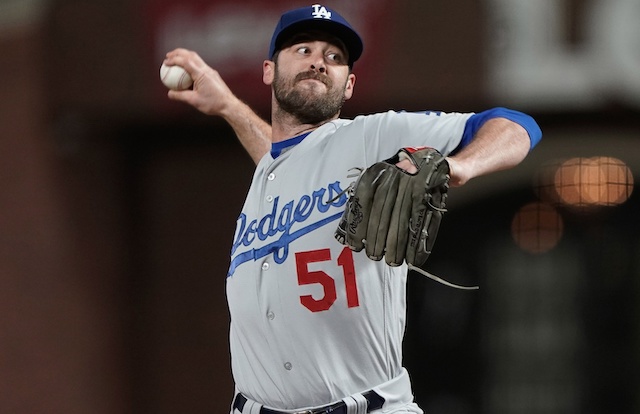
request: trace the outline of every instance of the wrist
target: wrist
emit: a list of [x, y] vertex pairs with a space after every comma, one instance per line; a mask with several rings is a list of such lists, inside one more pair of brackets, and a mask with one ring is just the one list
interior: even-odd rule
[[245, 116], [246, 111], [250, 110], [248, 106], [242, 101], [234, 95], [230, 94], [222, 103], [218, 102], [218, 106], [216, 109], [211, 115], [217, 115], [222, 117], [228, 121], [238, 118], [240, 116]]
[[450, 185], [453, 187], [461, 186], [465, 184], [470, 178], [468, 173], [465, 169], [463, 163], [453, 157], [447, 157], [446, 159], [449, 165]]

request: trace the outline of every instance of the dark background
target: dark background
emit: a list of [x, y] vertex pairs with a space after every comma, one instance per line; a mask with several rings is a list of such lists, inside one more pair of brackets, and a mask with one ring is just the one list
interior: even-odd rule
[[[152, 2], [58, 0], [37, 2], [28, 17], [16, 12], [15, 22], [6, 17], [26, 3], [6, 2], [0, 33], [2, 96], [0, 110], [0, 409], [2, 413], [226, 413], [233, 394], [227, 339], [228, 323], [224, 283], [235, 224], [254, 167], [227, 125], [167, 99], [157, 74], [160, 63], [149, 53]], [[514, 170], [476, 179], [451, 194], [449, 207], [430, 265], [432, 272], [457, 283], [481, 285], [480, 291], [464, 292], [447, 288], [414, 273], [409, 276], [409, 312], [405, 354], [417, 401], [429, 413], [636, 413], [640, 407], [638, 373], [640, 251], [637, 190], [622, 206], [583, 210], [557, 207], [564, 221], [564, 233], [556, 248], [540, 255], [521, 251], [510, 236], [511, 219], [522, 205], [539, 199], [533, 178], [545, 162], [566, 157], [606, 155], [624, 160], [637, 178], [640, 165], [640, 112], [632, 103], [607, 98], [596, 107], [517, 105], [535, 117], [544, 131], [544, 141]], [[385, 24], [370, 47], [354, 99], [345, 106], [344, 116], [390, 109], [436, 109], [448, 111], [479, 111], [493, 105], [511, 105], [495, 99], [488, 81], [486, 14], [492, 2], [407, 1], [380, 5]], [[568, 42], [580, 44], [581, 11], [588, 2], [566, 1]], [[268, 95], [263, 89], [253, 95], [240, 88], [242, 98], [268, 117]], [[260, 83], [259, 70], [251, 82]]]

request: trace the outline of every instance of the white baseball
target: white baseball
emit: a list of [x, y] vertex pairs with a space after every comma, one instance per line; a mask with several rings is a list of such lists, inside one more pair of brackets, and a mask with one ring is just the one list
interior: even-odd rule
[[160, 76], [161, 80], [166, 87], [173, 90], [184, 90], [190, 88], [193, 83], [192, 79], [188, 72], [183, 68], [177, 65], [169, 66], [163, 63], [160, 69]]

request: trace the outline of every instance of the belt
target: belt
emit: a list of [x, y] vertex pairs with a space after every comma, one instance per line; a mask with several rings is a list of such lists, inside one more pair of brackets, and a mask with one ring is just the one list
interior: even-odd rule
[[[343, 401], [339, 401], [339, 402], [329, 405], [309, 410], [303, 410], [293, 413], [285, 411], [280, 411], [267, 408], [261, 406], [260, 414], [340, 414], [347, 414], [347, 404]], [[362, 395], [367, 401], [367, 413], [376, 410], [381, 409], [385, 401], [384, 398], [373, 391], [369, 391], [362, 394]], [[238, 393], [235, 398], [233, 404], [233, 408], [236, 409], [242, 413], [244, 407], [247, 401], [246, 397], [240, 393]]]

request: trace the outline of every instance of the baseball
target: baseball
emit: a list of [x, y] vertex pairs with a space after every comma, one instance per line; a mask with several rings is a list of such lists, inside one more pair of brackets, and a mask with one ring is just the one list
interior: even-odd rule
[[161, 80], [166, 87], [173, 90], [184, 90], [190, 88], [193, 83], [192, 79], [188, 72], [183, 68], [177, 65], [169, 66], [163, 63], [160, 69], [160, 76]]

